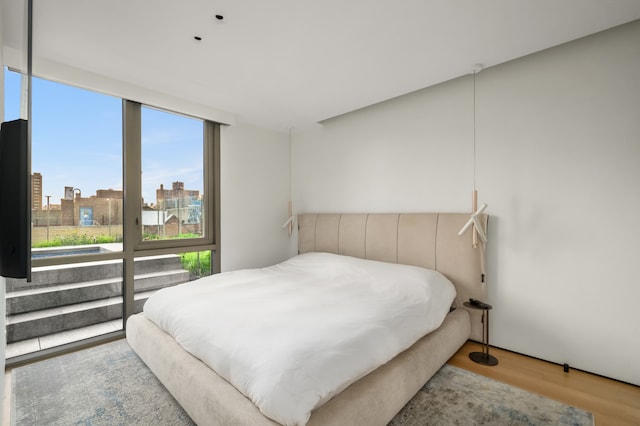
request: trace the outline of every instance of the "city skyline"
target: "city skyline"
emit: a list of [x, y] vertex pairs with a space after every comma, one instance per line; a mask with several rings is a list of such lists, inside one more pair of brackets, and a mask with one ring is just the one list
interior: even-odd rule
[[[42, 197], [50, 196], [50, 204], [58, 204], [65, 197], [64, 187], [80, 188], [83, 197], [88, 197], [103, 189], [122, 190], [122, 100], [117, 98], [33, 77], [32, 86], [32, 173], [40, 173], [42, 177]], [[185, 186], [203, 192], [202, 161], [202, 121], [150, 108], [142, 107], [142, 133], [143, 171], [142, 194], [146, 204], [156, 203], [155, 191], [163, 184], [167, 186], [176, 181], [184, 182]], [[5, 74], [5, 121], [20, 118], [20, 74], [8, 70]]]
[[[37, 190], [36, 188], [39, 184], [42, 188], [44, 178], [41, 173], [34, 171], [32, 174], [32, 197], [33, 195], [32, 205], [34, 209], [41, 209], [45, 210], [47, 205], [47, 196], [43, 194], [41, 189]], [[158, 191], [171, 191], [166, 187], [171, 188], [177, 184], [184, 184], [180, 181], [175, 181], [170, 183], [171, 185], [160, 184], [160, 186], [156, 188], [153, 200], [144, 199], [144, 204], [150, 206], [156, 206], [159, 202], [157, 195]], [[80, 191], [80, 198], [106, 198], [98, 193], [107, 191], [105, 192], [113, 191], [122, 192], [122, 189], [108, 188], [98, 188], [90, 194], [86, 194]], [[60, 206], [62, 199], [71, 199], [75, 198], [75, 191], [80, 189], [75, 187], [66, 186], [63, 192], [72, 189], [73, 195], [69, 197], [67, 193], [55, 203], [51, 196], [49, 203], [50, 206]], [[193, 190], [185, 187], [183, 191], [187, 194], [197, 192], [199, 197], [201, 197], [200, 190]], [[38, 180], [34, 177], [38, 174]], [[121, 196], [119, 197], [112, 197], [115, 198], [122, 198]], [[40, 204], [41, 208], [36, 207]], [[36, 185], [36, 179], [39, 182]]]

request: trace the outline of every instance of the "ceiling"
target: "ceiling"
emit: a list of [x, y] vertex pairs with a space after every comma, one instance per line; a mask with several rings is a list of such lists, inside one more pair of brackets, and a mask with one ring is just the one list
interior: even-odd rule
[[[311, 124], [473, 72], [475, 64], [482, 63], [485, 68], [628, 22], [640, 19], [640, 0], [626, 0], [275, 0], [58, 0], [54, 1], [34, 1], [34, 65], [36, 57], [197, 103], [232, 115], [235, 120], [280, 130]], [[1, 0], [4, 48], [18, 48], [24, 38], [20, 15], [25, 7], [15, 0]]]

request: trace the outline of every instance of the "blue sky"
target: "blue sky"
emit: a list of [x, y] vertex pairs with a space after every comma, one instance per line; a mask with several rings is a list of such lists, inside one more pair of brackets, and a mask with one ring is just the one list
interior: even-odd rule
[[[71, 186], [80, 189], [83, 197], [94, 195], [98, 189], [122, 189], [122, 103], [121, 99], [34, 78], [32, 101], [32, 171], [41, 173], [43, 180], [43, 196], [50, 195], [52, 204], [59, 204], [64, 194], [64, 186]], [[142, 114], [143, 195], [145, 202], [155, 203], [155, 190], [162, 184], [168, 189], [174, 181], [183, 181], [186, 189], [202, 190], [202, 121], [144, 107]], [[20, 74], [5, 70], [5, 120], [17, 119], [20, 114]], [[41, 201], [46, 205], [46, 197]]]

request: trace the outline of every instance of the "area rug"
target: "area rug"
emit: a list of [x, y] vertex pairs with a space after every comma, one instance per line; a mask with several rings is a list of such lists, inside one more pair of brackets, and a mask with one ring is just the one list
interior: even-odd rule
[[409, 426], [428, 425], [439, 426], [462, 425], [466, 426], [485, 425], [557, 425], [594, 426], [594, 421], [592, 413], [523, 390], [450, 365], [445, 365], [426, 383], [414, 397], [396, 416], [388, 426]]
[[[194, 423], [123, 339], [82, 351], [54, 358], [12, 370], [12, 399], [11, 424], [36, 426], [71, 425], [99, 426], [128, 425], [194, 425]], [[391, 422], [389, 426], [462, 425], [593, 425], [593, 416], [589, 413], [452, 366], [446, 365], [431, 379]]]
[[11, 425], [18, 426], [82, 425], [87, 426], [144, 425], [196, 425], [153, 374], [131, 349], [124, 339], [11, 370], [12, 402]]

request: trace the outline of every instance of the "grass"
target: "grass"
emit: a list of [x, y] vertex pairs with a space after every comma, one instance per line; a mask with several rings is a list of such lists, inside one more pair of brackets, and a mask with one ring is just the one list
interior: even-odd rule
[[198, 238], [202, 238], [202, 236], [198, 234], [191, 233], [187, 233], [176, 235], [178, 236], [173, 236], [161, 237], [161, 236], [157, 234], [143, 233], [142, 237], [143, 241], [153, 240], [168, 239], [175, 239]]
[[[121, 242], [121, 239], [117, 240], [116, 238], [105, 235], [94, 236], [90, 236], [84, 233], [80, 234], [75, 232], [62, 236], [57, 236], [50, 240], [40, 242], [33, 244], [33, 248], [40, 248], [97, 244]], [[211, 273], [211, 251], [202, 251], [198, 252], [191, 252], [179, 254], [182, 267], [190, 272], [192, 276], [200, 277], [210, 275]], [[175, 238], [199, 238], [200, 236], [196, 234], [181, 234]], [[145, 240], [153, 239], [157, 239], [157, 236], [145, 235]]]
[[121, 239], [117, 239], [108, 235], [90, 236], [84, 233], [73, 232], [73, 233], [62, 236], [57, 236], [52, 239], [47, 241], [43, 241], [33, 244], [33, 248], [41, 248], [65, 246], [70, 246], [94, 244], [100, 244], [121, 242]]

